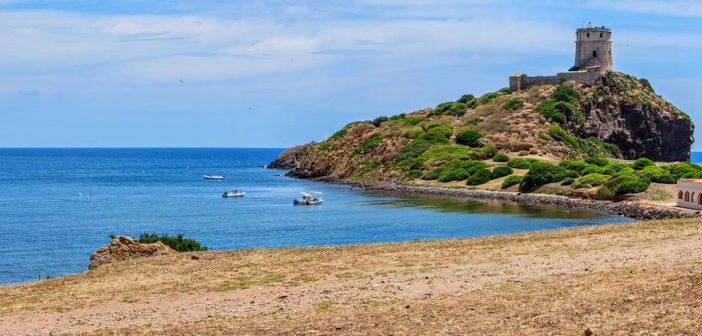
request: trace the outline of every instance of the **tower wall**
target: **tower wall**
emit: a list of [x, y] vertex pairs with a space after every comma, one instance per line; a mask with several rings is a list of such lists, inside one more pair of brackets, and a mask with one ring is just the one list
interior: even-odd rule
[[589, 69], [600, 72], [613, 71], [612, 47], [611, 40], [611, 30], [604, 27], [587, 27], [576, 30], [576, 41], [575, 66], [581, 70]]

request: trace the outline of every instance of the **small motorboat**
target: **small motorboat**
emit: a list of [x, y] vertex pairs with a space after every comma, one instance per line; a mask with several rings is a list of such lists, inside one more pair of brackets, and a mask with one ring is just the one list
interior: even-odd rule
[[205, 175], [204, 174], [203, 179], [210, 180], [224, 180], [225, 178], [225, 176], [221, 175]]
[[233, 191], [228, 191], [223, 193], [222, 197], [225, 198], [240, 198], [245, 196], [246, 194], [246, 192], [235, 190], [231, 190]]
[[293, 201], [294, 205], [320, 205], [325, 201], [319, 197], [315, 197], [311, 195], [313, 194], [321, 195], [323, 193], [317, 192], [310, 193], [306, 192], [302, 192], [300, 198], [296, 199]]

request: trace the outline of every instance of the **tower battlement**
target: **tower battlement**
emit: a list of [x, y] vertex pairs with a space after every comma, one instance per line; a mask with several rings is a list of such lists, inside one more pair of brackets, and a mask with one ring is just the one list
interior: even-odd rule
[[514, 91], [524, 90], [531, 86], [549, 84], [556, 84], [562, 81], [573, 80], [592, 84], [602, 74], [613, 70], [612, 43], [611, 39], [612, 33], [610, 29], [605, 27], [596, 27], [589, 24], [586, 27], [577, 29], [576, 34], [575, 62], [570, 71], [559, 72], [558, 74], [550, 76], [527, 76], [526, 74], [516, 73], [510, 76], [509, 81], [510, 88]]

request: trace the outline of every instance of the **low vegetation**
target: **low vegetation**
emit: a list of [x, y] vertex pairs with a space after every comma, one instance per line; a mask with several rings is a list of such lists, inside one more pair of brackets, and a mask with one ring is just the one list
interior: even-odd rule
[[139, 243], [152, 243], [161, 242], [166, 245], [179, 252], [206, 251], [207, 247], [202, 246], [197, 240], [185, 238], [183, 234], [177, 234], [172, 236], [167, 234], [160, 235], [154, 232], [150, 233], [145, 232], [139, 235]]

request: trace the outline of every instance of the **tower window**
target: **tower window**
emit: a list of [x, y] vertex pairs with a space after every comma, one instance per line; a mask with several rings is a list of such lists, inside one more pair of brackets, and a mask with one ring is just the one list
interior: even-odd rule
[[590, 37], [590, 33], [587, 33], [587, 37], [589, 38]]
[[603, 38], [603, 33], [600, 33], [600, 38]]
[[596, 58], [597, 56], [597, 51], [595, 50], [593, 50], [593, 58]]

